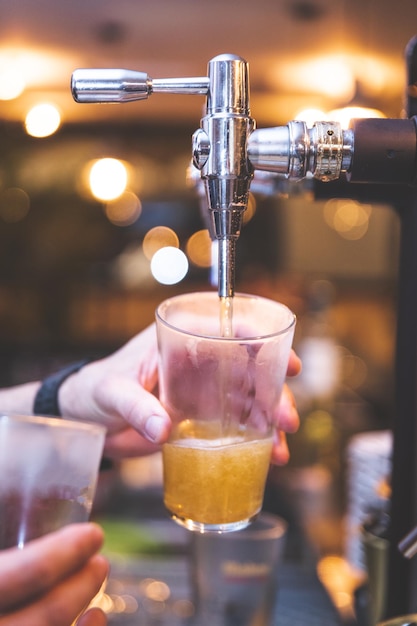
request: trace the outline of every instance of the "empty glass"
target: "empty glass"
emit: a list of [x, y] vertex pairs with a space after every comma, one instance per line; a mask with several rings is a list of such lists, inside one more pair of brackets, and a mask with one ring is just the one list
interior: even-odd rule
[[278, 591], [277, 577], [285, 543], [287, 523], [279, 517], [271, 514], [262, 513], [256, 521], [249, 527], [234, 533], [220, 534], [205, 534], [195, 533], [191, 534], [192, 583], [194, 591], [196, 607], [196, 626], [269, 626], [272, 622]]

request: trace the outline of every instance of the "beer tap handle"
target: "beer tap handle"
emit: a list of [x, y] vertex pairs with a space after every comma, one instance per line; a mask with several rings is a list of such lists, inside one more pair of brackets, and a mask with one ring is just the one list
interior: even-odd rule
[[207, 95], [209, 87], [209, 79], [205, 77], [152, 79], [149, 75], [143, 72], [123, 69], [78, 69], [73, 72], [71, 82], [71, 89], [74, 100], [79, 103], [114, 103], [127, 102], [146, 99], [153, 93], [165, 93], [199, 95]]

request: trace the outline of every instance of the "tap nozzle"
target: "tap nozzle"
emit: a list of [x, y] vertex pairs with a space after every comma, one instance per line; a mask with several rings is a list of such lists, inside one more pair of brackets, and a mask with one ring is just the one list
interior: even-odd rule
[[230, 297], [234, 295], [235, 281], [235, 256], [236, 242], [240, 234], [243, 215], [248, 203], [250, 185], [253, 175], [253, 168], [247, 156], [247, 143], [255, 124], [250, 116], [248, 64], [244, 59], [235, 55], [225, 54], [213, 58], [208, 65], [208, 74], [210, 86], [207, 99], [205, 114], [201, 120], [201, 126], [193, 135], [193, 164], [200, 172], [207, 198], [207, 206], [210, 217], [210, 229], [212, 236], [218, 240], [218, 291], [220, 297]]
[[218, 242], [218, 293], [220, 297], [225, 298], [233, 297], [234, 293], [235, 283], [236, 252], [236, 244], [240, 234], [244, 210], [246, 209], [246, 205], [234, 206], [221, 210], [215, 209], [210, 210], [211, 220], [211, 231]]

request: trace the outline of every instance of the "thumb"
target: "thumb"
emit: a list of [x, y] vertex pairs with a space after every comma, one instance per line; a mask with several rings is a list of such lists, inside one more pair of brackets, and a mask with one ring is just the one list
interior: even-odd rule
[[77, 622], [77, 626], [106, 626], [107, 620], [105, 614], [98, 608], [94, 607], [82, 615]]
[[102, 387], [97, 400], [103, 412], [111, 419], [115, 417], [121, 418], [130, 425], [152, 443], [163, 443], [167, 439], [171, 426], [170, 418], [158, 399], [151, 393], [147, 391], [136, 381], [124, 378], [112, 377], [106, 381], [106, 385]]

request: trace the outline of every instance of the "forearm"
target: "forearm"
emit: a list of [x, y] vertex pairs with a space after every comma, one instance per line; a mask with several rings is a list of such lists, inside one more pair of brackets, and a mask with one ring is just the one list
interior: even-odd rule
[[40, 384], [39, 382], [32, 382], [12, 387], [0, 389], [0, 411], [6, 411], [28, 415], [33, 414], [34, 401], [36, 393], [39, 388]]

